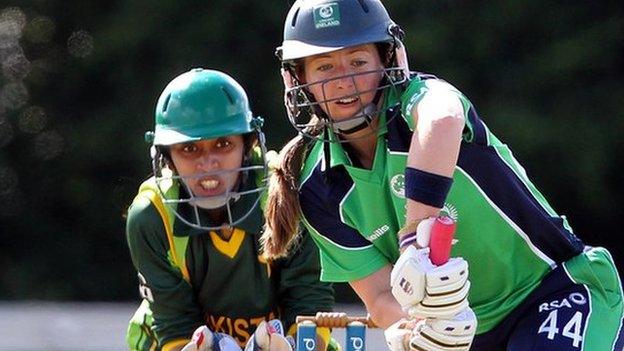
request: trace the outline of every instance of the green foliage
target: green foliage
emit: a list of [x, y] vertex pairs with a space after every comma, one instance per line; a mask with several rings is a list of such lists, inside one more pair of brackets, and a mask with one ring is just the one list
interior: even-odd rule
[[[229, 73], [246, 88], [254, 113], [264, 116], [270, 147], [279, 148], [293, 133], [285, 117], [279, 66], [272, 53], [280, 41], [282, 26], [290, 1], [126, 1], [90, 2], [33, 0], [0, 6], [0, 22], [11, 7], [22, 12], [23, 30], [15, 48], [6, 33], [0, 33], [0, 58], [14, 57], [13, 64], [4, 64], [0, 82], [0, 231], [4, 240], [0, 250], [0, 299], [66, 299], [107, 300], [136, 298], [136, 280], [125, 243], [123, 214], [141, 181], [150, 173], [148, 149], [142, 134], [152, 128], [155, 101], [168, 80], [193, 67], [215, 68]], [[502, 1], [398, 0], [386, 3], [394, 20], [405, 28], [412, 69], [437, 74], [462, 90], [474, 103], [489, 127], [511, 146], [529, 174], [559, 212], [567, 214], [580, 237], [590, 244], [609, 246], [621, 265], [623, 244], [615, 240], [618, 211], [622, 208], [624, 149], [619, 132], [624, 129], [621, 105], [623, 98], [624, 11], [618, 2]]]

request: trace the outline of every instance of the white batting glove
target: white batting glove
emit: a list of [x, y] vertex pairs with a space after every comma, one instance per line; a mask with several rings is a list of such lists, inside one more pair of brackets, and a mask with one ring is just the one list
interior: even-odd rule
[[278, 319], [273, 319], [268, 322], [262, 321], [258, 326], [245, 347], [245, 351], [292, 351], [295, 349], [294, 344], [294, 340], [290, 337], [284, 337], [284, 329], [282, 324]]
[[468, 263], [462, 258], [452, 258], [446, 263], [440, 266], [433, 265], [429, 258], [429, 248], [419, 249], [410, 245], [401, 255], [395, 264], [391, 273], [391, 281], [392, 293], [403, 309], [413, 318], [423, 318], [428, 317], [449, 319], [468, 307], [467, 298], [470, 286], [468, 279]]
[[230, 335], [222, 333], [214, 333], [205, 325], [196, 329], [190, 342], [183, 347], [181, 351], [241, 351], [241, 349], [236, 342]]
[[476, 332], [477, 320], [475, 315], [471, 308], [467, 308], [451, 319], [427, 319], [418, 321], [410, 336], [409, 349], [415, 351], [468, 351]]
[[392, 325], [383, 332], [388, 346], [391, 351], [465, 351], [469, 350], [476, 331], [477, 322], [476, 317], [471, 309], [467, 308], [452, 319], [429, 319], [411, 320], [401, 319]]
[[386, 341], [388, 347], [390, 351], [406, 351], [410, 350], [409, 345], [409, 341], [411, 337], [412, 331], [414, 329], [417, 322], [416, 320], [408, 320], [404, 318], [396, 322], [386, 329], [384, 330], [384, 334]]

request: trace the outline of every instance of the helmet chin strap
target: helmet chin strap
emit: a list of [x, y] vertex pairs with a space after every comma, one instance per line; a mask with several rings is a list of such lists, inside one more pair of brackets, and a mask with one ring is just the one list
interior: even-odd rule
[[372, 102], [366, 105], [352, 117], [343, 121], [335, 121], [331, 122], [332, 130], [336, 133], [345, 135], [349, 135], [364, 129], [369, 126], [374, 118], [376, 118], [377, 106], [382, 94], [382, 90], [377, 90]]
[[202, 198], [195, 198], [189, 202], [192, 205], [205, 209], [211, 210], [220, 208], [224, 206], [228, 203], [229, 197], [224, 195], [222, 196], [217, 196]]
[[338, 121], [332, 122], [332, 128], [335, 133], [349, 135], [359, 131], [365, 128], [370, 125], [371, 121], [375, 118], [376, 106], [372, 101], [352, 117], [346, 120], [342, 121]]

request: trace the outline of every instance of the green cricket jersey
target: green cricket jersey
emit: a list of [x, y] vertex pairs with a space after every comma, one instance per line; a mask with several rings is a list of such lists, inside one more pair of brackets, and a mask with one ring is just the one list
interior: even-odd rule
[[509, 148], [493, 135], [479, 117], [469, 100], [452, 86], [429, 75], [417, 74], [400, 94], [388, 89], [384, 95], [385, 112], [381, 115], [374, 160], [371, 170], [355, 165], [341, 143], [330, 143], [328, 147], [318, 140], [308, 154], [300, 179], [300, 200], [305, 224], [321, 251], [321, 278], [326, 281], [353, 281], [368, 276], [388, 264], [394, 263], [399, 255], [397, 232], [405, 223], [404, 173], [412, 134], [411, 110], [434, 85], [449, 89], [458, 95], [463, 104], [466, 123], [452, 187], [442, 211], [457, 220], [456, 244], [452, 250], [452, 256], [461, 256], [469, 262], [471, 286], [469, 301], [478, 318], [478, 334], [490, 330], [515, 308], [553, 268], [582, 252], [584, 245], [573, 233], [565, 218], [556, 213], [528, 178], [523, 168], [513, 156]]
[[[128, 210], [127, 225], [127, 238], [132, 260], [140, 275], [142, 294], [152, 312], [153, 323], [149, 332], [153, 332], [161, 346], [178, 339], [190, 338], [194, 330], [201, 325], [207, 325], [212, 331], [226, 333], [232, 336], [243, 346], [262, 320], [280, 318], [287, 330], [298, 314], [313, 314], [319, 311], [331, 311], [333, 303], [333, 292], [329, 284], [319, 282], [319, 271], [318, 252], [309, 235], [305, 235], [297, 251], [286, 259], [269, 262], [259, 255], [259, 238], [263, 222], [262, 213], [259, 208], [236, 228], [229, 240], [223, 240], [217, 233], [191, 228], [169, 213], [168, 220], [172, 222], [174, 241], [183, 238], [186, 245], [182, 248], [184, 265], [189, 274], [186, 279], [181, 269], [173, 262], [174, 258], [170, 248], [173, 242], [168, 239], [162, 217], [154, 203], [140, 192]], [[146, 349], [146, 339], [134, 338], [134, 349]], [[177, 193], [178, 189], [175, 182], [170, 189], [164, 189], [165, 194]], [[178, 210], [182, 212], [190, 209], [188, 205], [178, 204]], [[237, 206], [247, 206], [240, 201], [233, 204], [233, 213], [237, 211]], [[141, 187], [148, 187], [154, 183], [153, 177]]]

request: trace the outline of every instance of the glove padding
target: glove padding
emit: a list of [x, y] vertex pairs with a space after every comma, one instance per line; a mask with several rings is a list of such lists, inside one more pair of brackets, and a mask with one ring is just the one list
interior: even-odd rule
[[395, 264], [391, 274], [391, 281], [392, 293], [403, 309], [413, 318], [425, 318], [429, 317], [449, 319], [468, 307], [467, 298], [470, 286], [468, 279], [468, 263], [462, 258], [452, 258], [446, 263], [440, 266], [436, 266], [429, 260], [429, 248], [419, 249], [410, 245], [401, 255]]
[[452, 319], [426, 319], [418, 322], [412, 332], [409, 344], [411, 350], [440, 351], [468, 351], [476, 332], [477, 320], [475, 315], [471, 308], [467, 308]]
[[412, 320], [401, 319], [385, 330], [384, 333], [390, 351], [465, 351], [469, 350], [476, 331], [477, 322], [476, 317], [471, 309], [467, 308], [452, 319], [434, 319], [430, 318], [426, 319]]
[[190, 342], [183, 347], [181, 351], [242, 351], [238, 344], [230, 335], [222, 333], [214, 333], [205, 325], [196, 329]]
[[249, 340], [245, 347], [245, 351], [292, 351], [295, 349], [293, 337], [288, 336], [284, 336], [284, 329], [282, 324], [278, 319], [274, 319], [267, 322], [263, 321], [259, 324], [254, 333]]
[[409, 350], [409, 342], [412, 332], [416, 325], [417, 320], [408, 320], [403, 318], [398, 321], [391, 325], [391, 326], [384, 330], [384, 334], [388, 348], [392, 351], [405, 351]]

